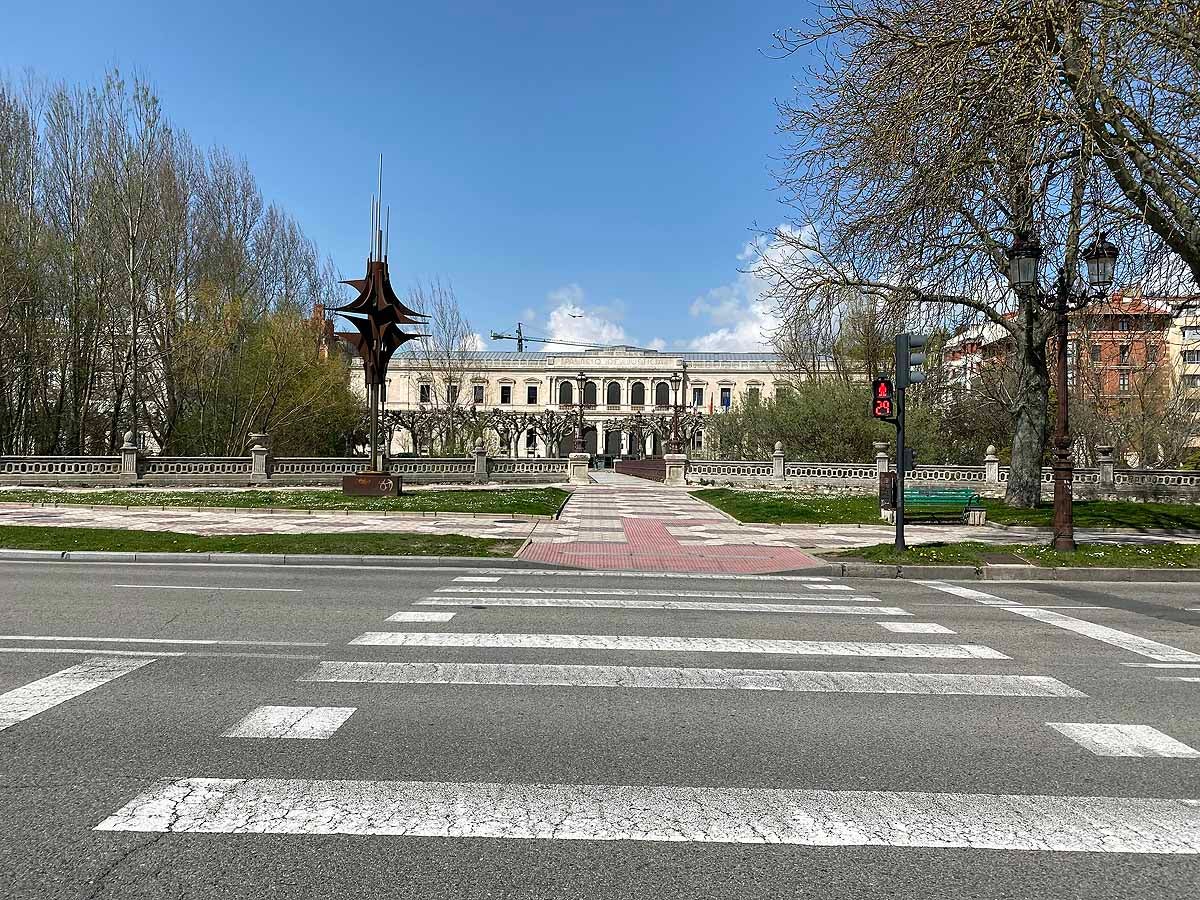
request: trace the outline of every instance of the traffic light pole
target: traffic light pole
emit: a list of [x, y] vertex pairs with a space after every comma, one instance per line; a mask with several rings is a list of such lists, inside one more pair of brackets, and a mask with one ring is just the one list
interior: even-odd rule
[[905, 425], [905, 389], [899, 388], [895, 390], [896, 398], [896, 414], [895, 419], [896, 435], [896, 468], [894, 514], [895, 518], [895, 531], [894, 548], [898, 553], [906, 550], [904, 528]]

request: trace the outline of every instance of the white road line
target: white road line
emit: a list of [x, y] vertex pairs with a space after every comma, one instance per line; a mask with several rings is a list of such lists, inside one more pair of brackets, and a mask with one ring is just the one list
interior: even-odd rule
[[329, 739], [357, 709], [352, 707], [270, 706], [262, 706], [254, 709], [235, 725], [223, 733], [221, 737], [238, 738]]
[[350, 641], [350, 645], [364, 646], [425, 647], [463, 647], [675, 652], [755, 653], [764, 654], [964, 659], [1010, 659], [990, 647], [972, 644], [921, 644], [847, 641], [823, 641], [681, 637], [504, 633], [394, 632], [368, 632]]
[[112, 680], [151, 663], [154, 659], [129, 660], [95, 656], [76, 665], [34, 681], [0, 695], [0, 731], [103, 685]]
[[1169, 662], [1200, 662], [1200, 654], [1191, 652], [1109, 627], [1074, 618], [1054, 611], [1028, 608], [1012, 608], [1014, 613], [1118, 647], [1158, 661]]
[[317, 655], [305, 654], [268, 653], [228, 651], [178, 651], [103, 649], [95, 647], [82, 648], [34, 647], [0, 647], [0, 653], [55, 654], [69, 654], [95, 656], [100, 653], [106, 656], [171, 657], [228, 658], [309, 660], [318, 659]]
[[1200, 854], [1200, 800], [906, 792], [755, 789], [660, 786], [465, 783], [381, 781], [186, 778], [158, 782], [95, 827], [107, 831], [321, 835], [378, 835], [456, 838], [525, 839], [952, 848], [1054, 852]]
[[190, 590], [223, 591], [264, 592], [303, 592], [303, 589], [270, 588], [254, 587], [165, 585], [155, 584], [115, 584], [111, 587], [124, 588], [138, 588], [168, 590]]
[[889, 631], [897, 633], [930, 634], [955, 634], [956, 632], [939, 624], [933, 623], [887, 622], [877, 622], [876, 624]]
[[328, 642], [298, 642], [212, 639], [171, 639], [149, 638], [35, 635], [0, 635], [0, 640], [25, 641], [117, 643], [138, 643], [180, 645], [240, 645], [263, 646], [305, 647], [320, 647], [327, 646]]
[[500, 607], [621, 609], [784, 613], [846, 615], [880, 615], [907, 616], [912, 614], [901, 608], [814, 604], [783, 604], [743, 602], [644, 600], [538, 597], [505, 597], [443, 598], [439, 597], [416, 601], [415, 605], [428, 606], [477, 606]]
[[1184, 676], [1156, 676], [1156, 680], [1174, 681], [1196, 683], [1200, 683], [1200, 677]]
[[879, 602], [878, 598], [867, 596], [837, 597], [815, 597], [794, 593], [769, 593], [734, 591], [691, 591], [681, 590], [661, 591], [630, 589], [614, 589], [610, 590], [555, 588], [526, 588], [504, 587], [470, 588], [445, 587], [436, 589], [435, 593], [443, 594], [472, 595], [568, 596], [577, 597], [603, 596], [720, 599], [724, 598], [747, 600], [785, 600], [803, 602], [809, 600], [819, 600], [823, 602]]
[[385, 621], [396, 622], [446, 622], [451, 620], [456, 614], [452, 612], [420, 611], [400, 611], [388, 617]]
[[[547, 577], [560, 578], [567, 577], [656, 579], [687, 580], [797, 582], [830, 582], [829, 576], [805, 575], [752, 575], [624, 571], [555, 569], [548, 570], [479, 568], [470, 570], [482, 573], [513, 577]], [[413, 567], [406, 567], [405, 571], [413, 571]]]
[[1200, 654], [1174, 647], [1113, 628], [1068, 616], [1052, 610], [1035, 607], [1027, 607], [1011, 601], [1006, 601], [986, 593], [939, 581], [921, 581], [921, 583], [942, 591], [990, 605], [1002, 605], [1013, 613], [1089, 637], [1096, 640], [1163, 662], [1200, 662]]
[[1121, 665], [1125, 667], [1144, 668], [1177, 669], [1195, 669], [1200, 668], [1200, 663], [1150, 663], [1126, 662]]
[[452, 579], [455, 582], [468, 582], [489, 583], [500, 582], [500, 576], [459, 576]]
[[1045, 723], [1096, 756], [1138, 757], [1200, 758], [1200, 752], [1150, 726], [1121, 724], [1049, 722]]
[[955, 695], [1042, 698], [1085, 697], [1083, 693], [1049, 676], [939, 673], [878, 672], [568, 665], [464, 663], [417, 663], [322, 661], [299, 682], [458, 685], [544, 686], [649, 689], [734, 690], [789, 692]]
[[847, 592], [853, 590], [850, 586], [832, 583], [826, 584], [815, 583], [804, 585], [807, 589], [815, 591], [830, 591]]
[[973, 600], [988, 605], [1023, 605], [1016, 601], [1012, 601], [984, 592], [945, 582], [933, 580], [918, 580], [917, 583], [960, 597]]

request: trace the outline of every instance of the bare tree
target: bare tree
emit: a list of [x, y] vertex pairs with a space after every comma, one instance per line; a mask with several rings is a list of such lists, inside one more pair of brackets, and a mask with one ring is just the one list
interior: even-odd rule
[[970, 321], [989, 321], [1010, 335], [1015, 379], [1011, 396], [1013, 430], [1008, 502], [1026, 507], [1039, 501], [1050, 383], [1046, 346], [1055, 318], [1030, 293], [1016, 296], [1008, 286], [1006, 249], [1017, 234], [1037, 234], [1066, 274], [1077, 272], [1082, 243], [1102, 227], [1116, 232], [1122, 247], [1151, 248], [1130, 266], [1143, 265], [1162, 238], [1140, 220], [1112, 211], [1130, 209], [1127, 198], [1111, 179], [1101, 178], [1106, 150], [1085, 125], [1075, 96], [1066, 85], [1058, 38], [1068, 9], [1086, 8], [1089, 16], [1106, 4], [1044, 0], [1015, 4], [998, 0], [830, 0], [820, 20], [777, 36], [784, 52], [816, 47], [822, 60], [794, 101], [780, 103], [781, 128], [791, 141], [778, 178], [793, 211], [790, 226], [776, 230], [756, 266], [786, 326], [798, 320], [838, 321], [853, 307], [876, 310], [909, 328], [955, 328]]

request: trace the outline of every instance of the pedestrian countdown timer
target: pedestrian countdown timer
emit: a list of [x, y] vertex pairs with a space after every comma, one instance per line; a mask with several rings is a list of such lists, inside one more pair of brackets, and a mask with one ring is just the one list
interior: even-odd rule
[[895, 406], [892, 380], [885, 378], [877, 378], [873, 380], [872, 391], [872, 414], [874, 418], [888, 419], [895, 418]]

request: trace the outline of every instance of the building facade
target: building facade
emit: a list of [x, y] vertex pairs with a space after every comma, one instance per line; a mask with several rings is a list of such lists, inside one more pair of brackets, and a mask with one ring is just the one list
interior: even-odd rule
[[[777, 372], [778, 358], [774, 353], [678, 352], [618, 347], [602, 349], [553, 352], [480, 351], [456, 353], [438, 361], [418, 352], [398, 352], [390, 362], [384, 411], [461, 409], [481, 412], [502, 411], [532, 416], [549, 411], [576, 417], [582, 400], [586, 447], [589, 453], [613, 457], [661, 455], [665, 446], [661, 430], [638, 428], [636, 416], [661, 418], [672, 415], [677, 401], [682, 411], [717, 415], [753, 398], [771, 399], [786, 378]], [[559, 441], [549, 441], [534, 428], [525, 428], [513, 438], [513, 453], [523, 457], [543, 457], [571, 452], [574, 432]], [[409, 434], [397, 432], [390, 447], [393, 453], [421, 453]], [[702, 428], [690, 437], [691, 450], [703, 450], [705, 439]], [[361, 389], [361, 369], [355, 371]]]

